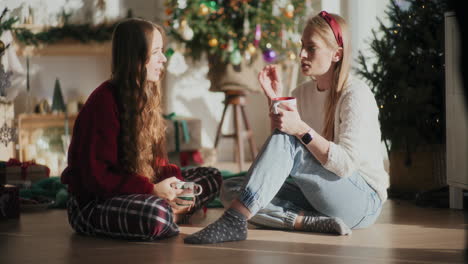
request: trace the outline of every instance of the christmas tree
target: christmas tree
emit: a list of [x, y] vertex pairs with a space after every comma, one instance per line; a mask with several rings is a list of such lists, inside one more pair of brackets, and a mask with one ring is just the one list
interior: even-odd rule
[[379, 33], [374, 31], [370, 47], [374, 56], [369, 58], [360, 53], [358, 73], [368, 81], [375, 95], [380, 111], [380, 120], [383, 139], [389, 152], [393, 150], [405, 150], [408, 154], [416, 150], [422, 145], [445, 144], [444, 77], [444, 13], [447, 9], [446, 1], [440, 0], [416, 0], [398, 1], [392, 0], [386, 13], [389, 19], [389, 23], [385, 24], [380, 21]]
[[277, 0], [273, 1], [257, 0], [204, 1], [196, 0], [192, 1], [184, 0], [167, 0], [166, 4], [167, 8], [166, 12], [170, 19], [165, 23], [169, 28], [170, 34], [177, 41], [186, 45], [186, 55], [198, 60], [204, 53], [217, 57], [220, 61], [234, 65], [238, 65], [244, 60], [250, 60], [253, 55], [260, 53], [268, 63], [287, 58], [294, 59], [300, 46], [299, 19], [304, 16], [305, 8], [305, 2], [311, 2], [302, 0]]
[[55, 82], [54, 92], [53, 96], [52, 109], [53, 112], [66, 112], [66, 108], [62, 94], [61, 89], [60, 83], [58, 79], [58, 77]]

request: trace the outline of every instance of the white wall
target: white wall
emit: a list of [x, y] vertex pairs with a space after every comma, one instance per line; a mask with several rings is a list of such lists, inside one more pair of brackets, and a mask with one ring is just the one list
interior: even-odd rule
[[351, 34], [352, 55], [353, 59], [352, 64], [353, 67], [358, 67], [357, 60], [358, 52], [362, 51], [365, 56], [371, 55], [370, 53], [369, 44], [372, 37], [372, 29], [378, 30], [379, 24], [377, 19], [380, 18], [385, 22], [385, 10], [390, 1], [388, 0], [341, 0], [342, 4], [342, 9], [340, 14], [347, 20]]
[[[30, 57], [30, 63], [31, 71], [35, 72], [31, 77], [31, 94], [36, 100], [47, 99], [51, 105], [54, 89], [55, 79], [59, 78], [65, 102], [75, 101], [87, 98], [92, 91], [100, 84], [110, 76], [110, 58], [105, 56], [45, 56], [43, 57]], [[26, 89], [23, 89], [16, 98], [15, 103], [15, 111], [16, 115], [26, 111]], [[26, 68], [26, 59], [23, 57], [19, 57], [24, 68]]]

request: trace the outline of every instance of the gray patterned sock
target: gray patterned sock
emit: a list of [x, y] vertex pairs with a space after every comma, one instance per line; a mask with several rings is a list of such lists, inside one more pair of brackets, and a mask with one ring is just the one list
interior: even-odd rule
[[231, 208], [230, 208], [217, 220], [203, 229], [185, 238], [183, 242], [190, 244], [209, 244], [245, 240], [247, 237], [247, 221], [246, 217], [239, 212]]
[[339, 218], [335, 217], [319, 216], [304, 216], [303, 227], [304, 231], [316, 232], [327, 233], [333, 233], [341, 235], [348, 235], [352, 233], [351, 229]]

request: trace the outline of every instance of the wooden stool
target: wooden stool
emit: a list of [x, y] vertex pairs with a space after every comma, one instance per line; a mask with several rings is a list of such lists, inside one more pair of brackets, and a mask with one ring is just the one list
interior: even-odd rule
[[[244, 170], [244, 141], [246, 137], [249, 141], [252, 160], [256, 157], [257, 153], [257, 149], [253, 138], [253, 134], [249, 124], [247, 116], [244, 107], [246, 103], [245, 93], [241, 91], [232, 90], [224, 91], [225, 95], [224, 108], [221, 120], [219, 125], [217, 131], [214, 148], [216, 149], [219, 143], [220, 137], [234, 138], [236, 143], [235, 156], [237, 164], [238, 163], [240, 172]], [[222, 126], [225, 119], [227, 109], [230, 104], [233, 108], [234, 118], [234, 126], [235, 130], [233, 134], [222, 134]], [[241, 119], [243, 119], [245, 127], [245, 131], [242, 131], [241, 126]]]

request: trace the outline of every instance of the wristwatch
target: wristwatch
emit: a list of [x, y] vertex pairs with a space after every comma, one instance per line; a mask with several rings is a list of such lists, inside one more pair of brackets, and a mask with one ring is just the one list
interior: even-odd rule
[[301, 141], [306, 145], [308, 145], [313, 139], [312, 132], [311, 134], [312, 129], [310, 129], [301, 137]]

